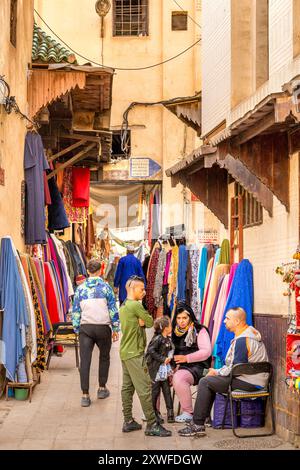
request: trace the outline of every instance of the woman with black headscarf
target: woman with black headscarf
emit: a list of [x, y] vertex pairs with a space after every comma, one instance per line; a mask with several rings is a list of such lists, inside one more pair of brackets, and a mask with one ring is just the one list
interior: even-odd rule
[[204, 326], [199, 324], [191, 307], [184, 303], [178, 303], [172, 322], [172, 340], [175, 346], [175, 350], [174, 359], [178, 368], [173, 377], [173, 386], [176, 394], [181, 405], [182, 413], [174, 419], [180, 423], [192, 420], [193, 413], [191, 387], [193, 385], [197, 385], [203, 374], [204, 369], [209, 369], [211, 365], [211, 359], [212, 349], [208, 329]]

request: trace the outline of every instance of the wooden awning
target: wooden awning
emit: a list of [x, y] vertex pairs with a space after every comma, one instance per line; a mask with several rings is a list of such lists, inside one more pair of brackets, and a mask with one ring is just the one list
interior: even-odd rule
[[107, 68], [87, 66], [81, 66], [66, 64], [50, 64], [45, 68], [31, 68], [28, 81], [28, 92], [29, 112], [31, 119], [35, 116], [41, 108], [50, 104], [67, 93], [72, 91], [72, 97], [74, 101], [74, 112], [90, 110], [93, 112], [103, 112], [111, 108], [112, 94], [112, 84], [113, 70]]
[[251, 171], [247, 167], [242, 161], [228, 154], [221, 159], [218, 149], [214, 147], [202, 146], [197, 149], [188, 157], [167, 170], [166, 174], [172, 178], [172, 186], [176, 186], [180, 182], [191, 190], [200, 200], [204, 205], [210, 209], [223, 224], [227, 229], [228, 225], [228, 174], [257, 199], [268, 212], [271, 217], [273, 213], [273, 195], [271, 190]]
[[201, 133], [201, 93], [197, 93], [194, 97], [187, 97], [174, 99], [164, 102], [164, 106], [175, 115], [183, 122], [190, 127], [191, 127], [198, 133], [199, 137]]

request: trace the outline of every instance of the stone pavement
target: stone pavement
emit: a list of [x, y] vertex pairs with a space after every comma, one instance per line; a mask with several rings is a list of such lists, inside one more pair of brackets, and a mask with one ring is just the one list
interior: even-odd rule
[[[11, 397], [7, 402], [3, 397], [0, 401], [0, 449], [53, 449], [74, 450], [79, 449], [112, 450], [116, 449], [125, 450], [164, 450], [247, 449], [270, 449], [283, 450], [294, 449], [291, 445], [282, 442], [278, 437], [254, 439], [234, 439], [231, 430], [214, 430], [209, 428], [207, 432], [208, 436], [204, 438], [179, 438], [177, 431], [183, 426], [178, 424], [171, 425], [165, 424], [174, 432], [171, 438], [145, 437], [143, 430], [127, 434], [122, 433], [122, 409], [120, 393], [121, 387], [121, 367], [118, 354], [119, 348], [119, 343], [113, 344], [111, 356], [111, 365], [108, 386], [111, 393], [110, 398], [103, 400], [97, 400], [96, 396], [97, 388], [97, 370], [98, 352], [95, 347], [92, 365], [90, 391], [93, 404], [88, 408], [80, 408], [81, 393], [79, 383], [79, 375], [75, 365], [75, 357], [73, 349], [68, 349], [62, 357], [52, 357], [50, 369], [42, 374], [41, 384], [34, 389], [32, 402], [17, 400]], [[142, 410], [135, 396], [134, 416], [141, 423]]]

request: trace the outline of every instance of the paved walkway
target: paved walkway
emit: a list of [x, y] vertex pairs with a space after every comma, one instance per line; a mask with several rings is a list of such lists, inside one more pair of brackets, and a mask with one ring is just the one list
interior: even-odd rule
[[[254, 439], [233, 439], [231, 430], [218, 430], [208, 429], [208, 437], [202, 438], [179, 438], [177, 431], [183, 426], [178, 424], [165, 425], [174, 432], [171, 438], [146, 437], [142, 431], [125, 434], [121, 431], [123, 419], [120, 393], [121, 385], [121, 368], [118, 353], [119, 343], [113, 345], [109, 380], [107, 385], [112, 395], [106, 400], [96, 400], [97, 384], [97, 366], [98, 353], [94, 352], [91, 375], [91, 391], [92, 405], [88, 408], [80, 408], [80, 402], [81, 394], [79, 384], [79, 375], [75, 365], [74, 351], [70, 348], [60, 359], [54, 356], [51, 361], [50, 370], [42, 374], [41, 384], [34, 389], [32, 402], [24, 401], [18, 401], [13, 398], [6, 401], [2, 398], [0, 402], [0, 449], [60, 449], [71, 450], [80, 449], [111, 450], [116, 449], [125, 450], [156, 450], [241, 449], [293, 449], [293, 447], [281, 441], [278, 437]], [[138, 402], [135, 397], [134, 415], [140, 423], [142, 412]]]

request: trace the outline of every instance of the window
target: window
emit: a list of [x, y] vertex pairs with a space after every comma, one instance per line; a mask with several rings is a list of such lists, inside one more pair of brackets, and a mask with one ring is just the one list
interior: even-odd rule
[[173, 11], [172, 14], [172, 31], [185, 31], [189, 28], [187, 26], [188, 24], [188, 12], [184, 11]]
[[127, 138], [126, 143], [127, 149], [127, 155], [122, 149], [121, 135], [121, 131], [113, 131], [112, 138], [112, 147], [111, 160], [115, 160], [124, 159], [128, 157], [126, 155], [130, 156], [131, 136], [131, 132], [129, 129], [127, 132]]
[[113, 7], [113, 36], [148, 36], [148, 0], [114, 0]]
[[10, 41], [13, 46], [16, 47], [17, 31], [17, 0], [11, 0], [10, 5]]
[[263, 211], [262, 206], [254, 197], [254, 196], [244, 189], [239, 183], [235, 183], [235, 188], [234, 192], [235, 196], [235, 214], [232, 215], [238, 215], [238, 197], [240, 194], [243, 198], [243, 208], [244, 220], [243, 227], [245, 228], [254, 226], [259, 225], [263, 223]]

